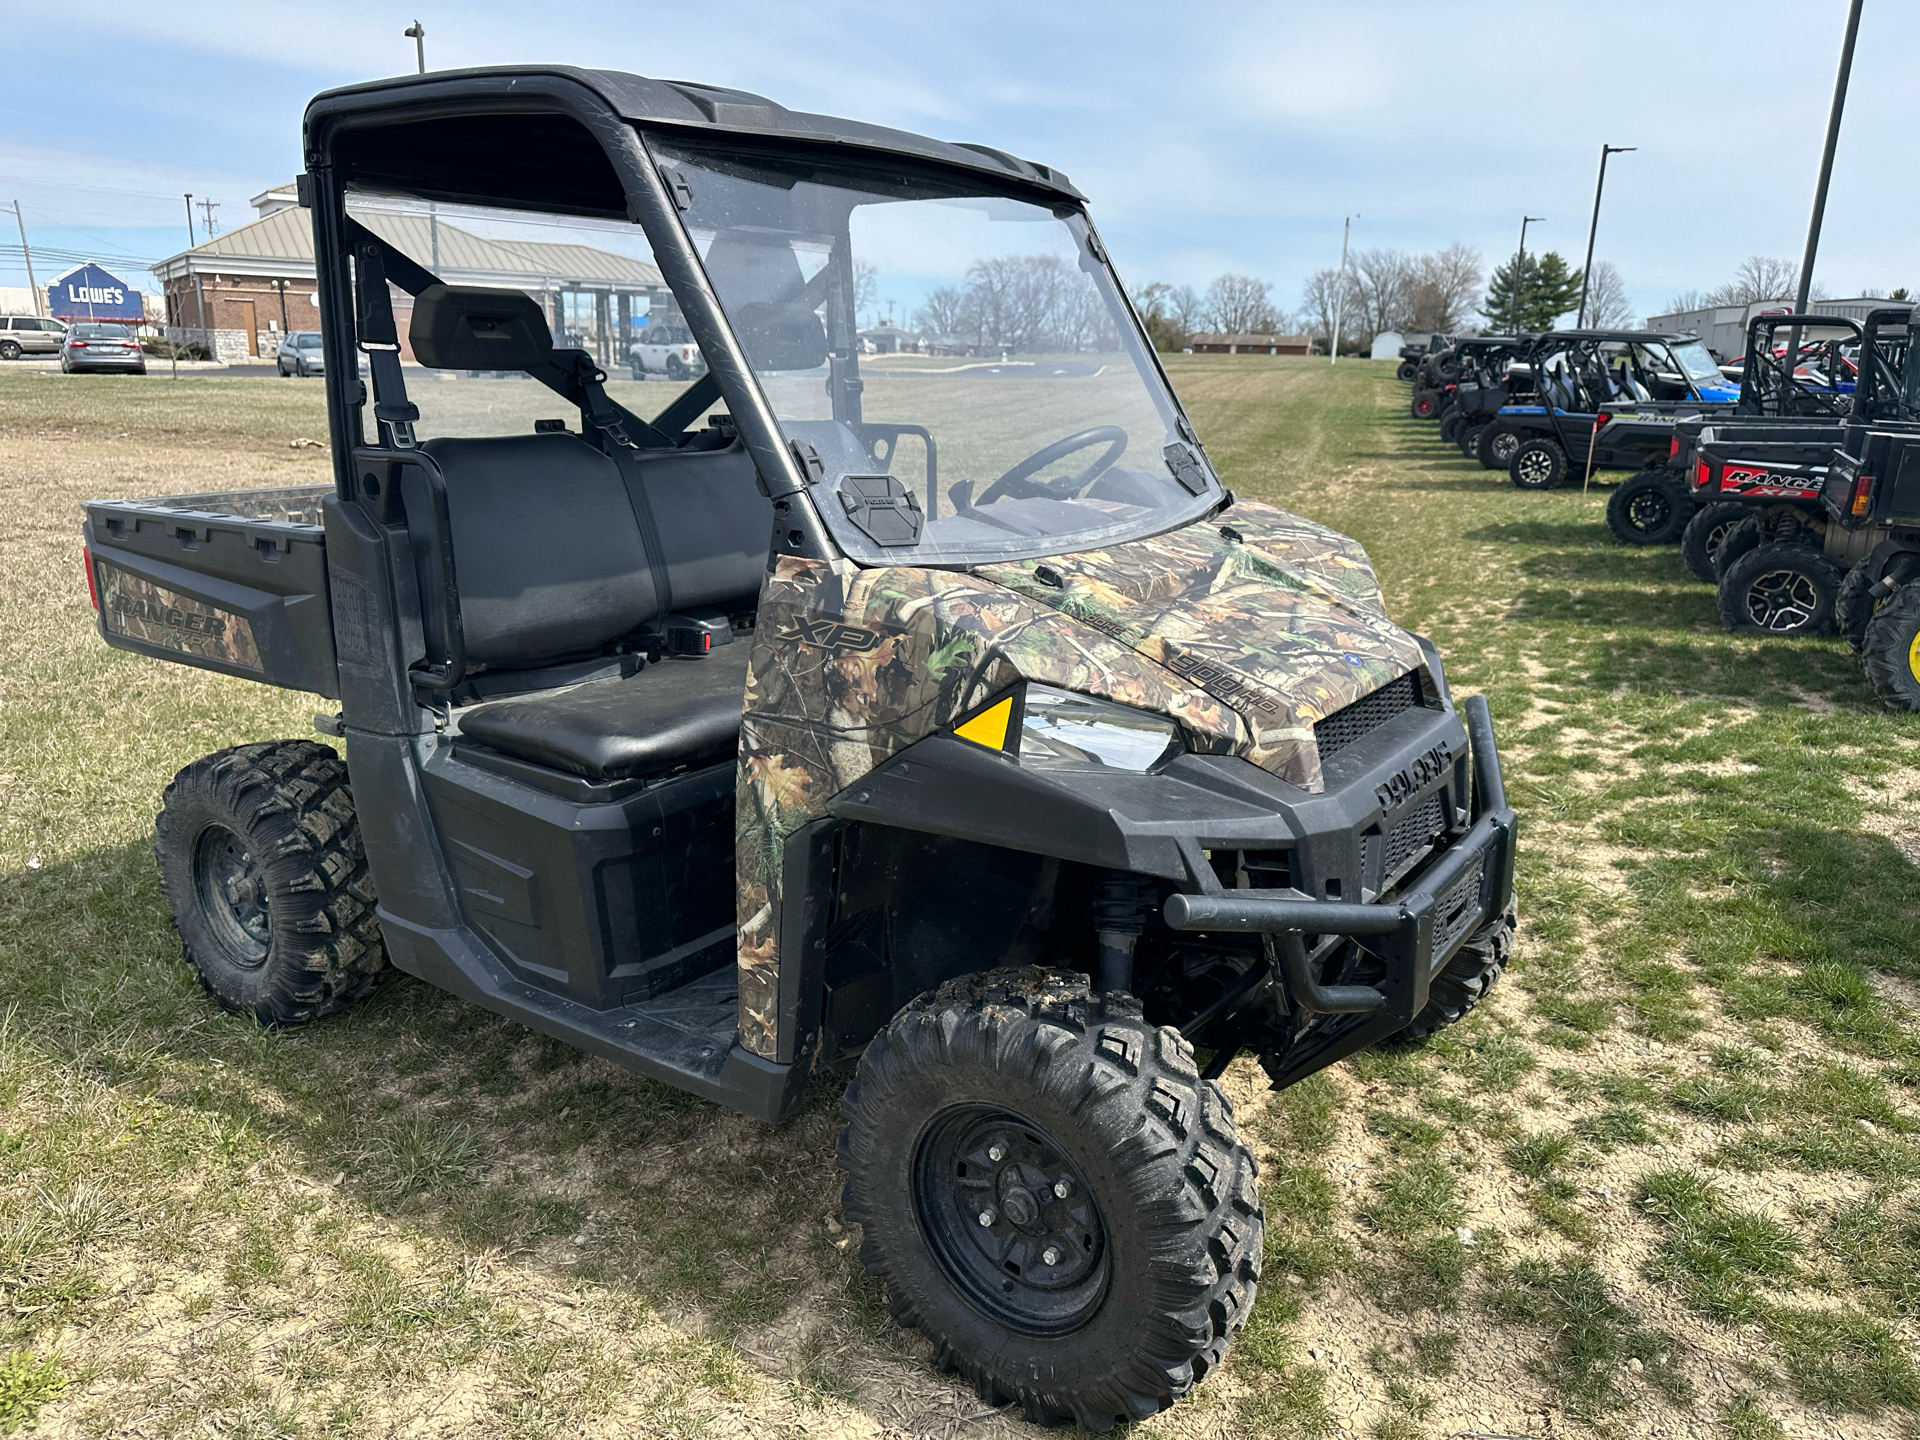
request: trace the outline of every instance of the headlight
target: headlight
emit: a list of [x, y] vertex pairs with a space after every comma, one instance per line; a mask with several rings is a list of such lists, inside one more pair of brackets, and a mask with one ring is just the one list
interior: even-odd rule
[[1036, 684], [1023, 684], [953, 729], [956, 736], [1015, 756], [1021, 765], [1037, 769], [1101, 769], [1142, 774], [1181, 749], [1177, 725], [1170, 718], [1123, 705]]

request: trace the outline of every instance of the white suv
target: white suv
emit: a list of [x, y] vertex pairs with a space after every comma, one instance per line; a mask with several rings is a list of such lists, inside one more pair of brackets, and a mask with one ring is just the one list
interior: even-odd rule
[[66, 326], [57, 320], [18, 316], [0, 316], [0, 360], [17, 360], [25, 354], [55, 354], [59, 351], [66, 332]]

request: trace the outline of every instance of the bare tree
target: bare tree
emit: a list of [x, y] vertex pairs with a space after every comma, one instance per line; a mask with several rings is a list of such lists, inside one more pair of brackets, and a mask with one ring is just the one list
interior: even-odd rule
[[1181, 326], [1172, 313], [1175, 303], [1175, 288], [1164, 282], [1155, 281], [1145, 286], [1133, 297], [1135, 306], [1155, 348], [1164, 351], [1175, 351], [1184, 348], [1189, 332]]
[[918, 328], [940, 338], [971, 339], [977, 343], [981, 337], [967, 292], [951, 286], [941, 286], [929, 292], [919, 310], [915, 322]]
[[1206, 319], [1218, 332], [1230, 334], [1269, 333], [1275, 325], [1277, 315], [1269, 299], [1271, 284], [1256, 277], [1230, 272], [1216, 278], [1207, 289]]
[[1596, 261], [1589, 275], [1586, 313], [1588, 326], [1599, 329], [1627, 329], [1635, 318], [1619, 269], [1608, 261]]
[[1324, 268], [1310, 276], [1303, 290], [1302, 299], [1301, 322], [1317, 338], [1331, 338], [1337, 311], [1341, 316], [1342, 331], [1351, 334], [1357, 303], [1353, 294], [1353, 278], [1351, 274], [1343, 276], [1334, 268]]
[[1670, 297], [1667, 303], [1667, 312], [1677, 314], [1705, 308], [1706, 300], [1704, 293], [1696, 289], [1678, 292]]
[[1350, 265], [1356, 326], [1363, 341], [1368, 341], [1379, 332], [1406, 326], [1410, 318], [1416, 267], [1403, 251], [1387, 248], [1373, 248], [1355, 253]]
[[1704, 306], [1732, 306], [1785, 298], [1796, 294], [1798, 282], [1798, 267], [1791, 261], [1774, 257], [1750, 256], [1738, 266], [1734, 279], [1706, 293], [1701, 299]]
[[1184, 333], [1191, 333], [1199, 328], [1204, 321], [1206, 310], [1206, 302], [1200, 293], [1191, 285], [1183, 285], [1170, 290], [1168, 298], [1168, 314]]
[[875, 264], [865, 261], [854, 261], [853, 268], [854, 308], [857, 316], [861, 309], [874, 309], [874, 317], [877, 322], [877, 288], [878, 270]]
[[1416, 259], [1408, 299], [1407, 328], [1417, 331], [1450, 332], [1461, 326], [1480, 301], [1483, 283], [1483, 264], [1479, 252], [1457, 242], [1443, 249]]

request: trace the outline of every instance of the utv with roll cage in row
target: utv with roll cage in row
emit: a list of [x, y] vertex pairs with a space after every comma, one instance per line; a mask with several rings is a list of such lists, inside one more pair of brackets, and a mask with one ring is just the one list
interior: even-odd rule
[[[1793, 463], [1781, 445], [1797, 446], [1792, 459], [1822, 461], [1850, 418], [1894, 418], [1900, 411], [1910, 305], [1875, 309], [1863, 323], [1845, 317], [1783, 312], [1753, 317], [1747, 330], [1747, 354], [1755, 359], [1741, 367], [1733, 413], [1704, 413], [1675, 420], [1666, 453], [1617, 487], [1608, 504], [1608, 524], [1615, 538], [1630, 544], [1680, 543], [1688, 567], [1697, 577], [1716, 583], [1716, 557], [1731, 530], [1776, 496], [1770, 466]], [[1782, 471], [1783, 499], [1811, 501], [1818, 486], [1802, 487]], [[1843, 365], [1858, 378], [1843, 392], [1828, 381]], [[1727, 553], [1727, 560], [1761, 542], [1755, 538]], [[1791, 344], [1795, 356], [1790, 367], [1785, 353]]]
[[[155, 851], [186, 957], [221, 1004], [275, 1026], [314, 1020], [367, 993], [389, 965], [645, 1076], [772, 1122], [793, 1114], [810, 1075], [845, 1064], [844, 1208], [894, 1309], [990, 1402], [1100, 1430], [1155, 1413], [1208, 1374], [1248, 1316], [1261, 1266], [1264, 1211], [1219, 1075], [1247, 1052], [1282, 1086], [1390, 1037], [1417, 1038], [1464, 1015], [1498, 978], [1511, 946], [1515, 833], [1485, 701], [1454, 705], [1434, 647], [1390, 622], [1368, 560], [1350, 539], [1224, 490], [1114, 275], [1080, 193], [1058, 171], [1002, 153], [794, 111], [747, 93], [568, 68], [523, 67], [410, 76], [323, 93], [307, 109], [300, 196], [315, 229], [334, 484], [87, 505], [87, 572], [107, 644], [337, 700], [315, 725], [345, 752], [303, 739], [244, 745], [189, 764], [168, 788]], [[608, 247], [645, 242], [709, 368], [656, 415], [636, 414], [593, 352], [554, 347], [551, 295], [444, 282], [421, 244], [428, 205], [440, 227], [507, 215], [592, 226]], [[1026, 246], [1062, 289], [1046, 366], [863, 355], [854, 306], [864, 265], [969, 265]], [[476, 393], [491, 433], [444, 433], [433, 407]], [[513, 386], [548, 399], [500, 434]]]

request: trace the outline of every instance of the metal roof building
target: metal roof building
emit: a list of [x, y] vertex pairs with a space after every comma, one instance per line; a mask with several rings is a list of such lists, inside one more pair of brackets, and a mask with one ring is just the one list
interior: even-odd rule
[[[606, 365], [622, 359], [632, 331], [673, 306], [659, 270], [645, 261], [582, 243], [486, 238], [419, 206], [386, 208], [355, 206], [355, 218], [400, 250], [418, 258], [448, 283], [519, 289], [543, 299], [557, 343], [583, 344]], [[289, 186], [266, 191], [252, 200], [260, 217], [153, 265], [164, 287], [171, 326], [198, 337], [225, 361], [266, 353], [276, 332], [316, 329], [319, 323], [311, 223]], [[410, 297], [395, 295], [403, 336]]]

